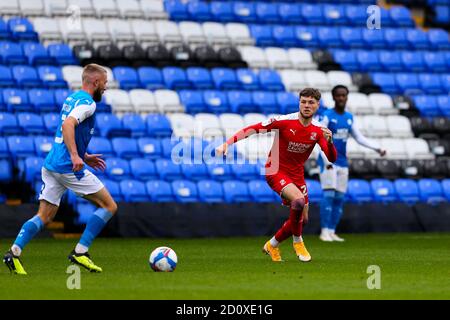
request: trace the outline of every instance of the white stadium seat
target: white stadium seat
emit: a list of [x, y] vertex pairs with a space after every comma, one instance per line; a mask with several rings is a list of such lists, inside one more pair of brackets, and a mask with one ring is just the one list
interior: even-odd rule
[[9, 0], [7, 1], [0, 1], [0, 15], [10, 15], [17, 16], [20, 14], [20, 10], [19, 1], [17, 0]]
[[281, 77], [283, 83], [287, 91], [293, 91], [298, 92], [298, 91], [303, 89], [306, 85], [306, 81], [304, 77], [304, 73], [303, 71], [295, 70], [281, 70], [279, 73]]
[[62, 71], [64, 80], [69, 84], [70, 88], [74, 90], [76, 89], [80, 89], [82, 85], [82, 75], [83, 69], [81, 66], [77, 66], [69, 65], [71, 66], [66, 66], [62, 67]]
[[133, 20], [135, 19], [131, 20], [131, 25], [132, 31], [140, 44], [147, 42], [153, 43], [158, 41], [159, 37], [154, 24], [152, 21], [140, 20]]
[[384, 156], [388, 159], [408, 159], [408, 154], [406, 150], [405, 145], [402, 139], [390, 138], [383, 138], [385, 139], [381, 139], [381, 147], [386, 150], [386, 156]]
[[413, 134], [410, 121], [407, 117], [399, 115], [391, 115], [386, 117], [387, 122], [390, 134], [391, 137], [400, 138], [408, 138], [413, 137]]
[[299, 48], [291, 48], [287, 50], [288, 56], [295, 69], [317, 69], [317, 65], [313, 60], [312, 55], [308, 50]]
[[96, 42], [111, 42], [111, 37], [105, 20], [103, 20], [92, 18], [86, 18], [82, 20], [83, 28], [88, 38], [91, 43]]
[[82, 17], [91, 17], [95, 16], [95, 10], [92, 4], [91, 0], [68, 0], [67, 2], [68, 4], [69, 12], [75, 12], [71, 10], [80, 10], [81, 16]]
[[376, 138], [387, 137], [389, 136], [389, 130], [386, 122], [385, 117], [376, 115], [368, 115], [364, 116], [364, 126], [367, 136], [370, 137]]
[[265, 115], [257, 113], [248, 113], [243, 116], [244, 124], [246, 126], [252, 125], [257, 123], [264, 122], [267, 118]]
[[127, 18], [144, 18], [144, 14], [137, 0], [116, 0], [117, 2], [117, 6], [119, 10], [122, 17]]
[[155, 100], [161, 113], [181, 112], [185, 112], [185, 108], [184, 107], [181, 103], [178, 95], [176, 91], [161, 89], [163, 90], [158, 90], [154, 91]]
[[331, 90], [330, 84], [329, 84], [327, 76], [325, 72], [317, 70], [308, 70], [304, 71], [304, 78], [308, 86], [316, 88], [320, 90], [327, 90], [327, 91]]
[[33, 20], [33, 25], [35, 29], [39, 36], [41, 42], [51, 41], [58, 42], [63, 42], [63, 36], [60, 30], [57, 20], [50, 18], [39, 17]]
[[373, 110], [368, 99], [367, 95], [357, 92], [350, 92], [348, 96], [347, 106], [349, 110], [348, 111], [353, 113], [356, 114], [373, 114]]
[[127, 91], [119, 89], [110, 89], [105, 91], [104, 95], [105, 99], [105, 102], [110, 105], [115, 113], [119, 113], [134, 112], [134, 109]]
[[388, 95], [383, 93], [373, 93], [368, 95], [369, 100], [372, 107], [375, 113], [382, 115], [393, 115], [398, 114], [398, 109], [395, 108], [394, 105], [392, 98]]
[[327, 73], [328, 81], [331, 87], [333, 87], [337, 85], [343, 85], [347, 87], [351, 92], [356, 91], [359, 89], [354, 85], [353, 85], [351, 76], [348, 72], [344, 71], [330, 71]]
[[[363, 146], [361, 146], [361, 149], [364, 153], [364, 158], [369, 159], [380, 159], [381, 157], [378, 152], [375, 151], [369, 148], [367, 148]], [[370, 142], [371, 141], [381, 146], [381, 139], [370, 138]]]
[[359, 159], [364, 158], [364, 152], [363, 147], [360, 146], [353, 138], [349, 138], [347, 141], [347, 156], [350, 158], [356, 159], [359, 158]]
[[47, 17], [48, 16], [62, 16], [67, 15], [67, 9], [68, 5], [66, 0], [44, 0], [44, 4]]
[[239, 130], [245, 127], [245, 123], [242, 116], [238, 114], [230, 113], [223, 113], [219, 115], [219, 119], [221, 126], [222, 129], [225, 134], [226, 137], [228, 138], [234, 134]]
[[225, 26], [228, 37], [230, 38], [233, 44], [237, 46], [240, 45], [254, 45], [255, 41], [254, 40], [251, 36], [249, 29], [247, 25], [242, 23], [238, 23], [230, 22], [232, 23], [227, 23]]
[[105, 0], [96, 0], [94, 1], [93, 2], [93, 6], [95, 10], [97, 18], [101, 18], [106, 17], [111, 17], [115, 18], [120, 16], [120, 13], [118, 9], [115, 1]]
[[169, 120], [171, 124], [171, 126], [173, 130], [173, 134], [178, 137], [186, 138], [195, 136], [194, 135], [195, 127], [195, 120], [193, 116], [189, 114], [181, 113], [175, 113], [168, 115]]
[[117, 43], [124, 42], [135, 42], [135, 35], [128, 20], [118, 19], [108, 19], [107, 21], [106, 19], [107, 27], [112, 39]]
[[224, 133], [221, 128], [220, 121], [217, 115], [208, 113], [199, 113], [194, 116], [196, 126], [194, 134], [195, 136], [206, 140], [216, 137], [223, 137]]
[[175, 22], [159, 20], [160, 21], [155, 21], [156, 31], [159, 37], [160, 41], [165, 42], [170, 42], [181, 43], [182, 41], [178, 26]]
[[[41, 16], [45, 15], [45, 7], [43, 1], [44, 0], [20, 0], [20, 8], [22, 15], [29, 16]], [[10, 0], [6, 1], [4, 2], [10, 2], [8, 1]]]
[[111, 68], [104, 66], [102, 66], [107, 72], [108, 88], [113, 89], [115, 89], [119, 87], [119, 86], [118, 82], [114, 79], [114, 75]]
[[273, 47], [267, 47], [266, 49], [265, 47], [265, 52], [270, 68], [275, 69], [287, 69], [292, 68], [292, 64], [287, 53], [285, 49], [281, 48]]
[[203, 32], [209, 43], [214, 44], [228, 44], [230, 43], [230, 39], [228, 36], [224, 25], [216, 22], [206, 22], [202, 24]]
[[415, 159], [426, 159], [424, 160], [434, 159], [434, 154], [431, 153], [428, 145], [426, 141], [426, 140], [418, 138], [412, 138], [408, 139], [405, 139], [404, 142], [408, 156], [408, 158], [412, 160]]
[[179, 23], [179, 29], [184, 42], [189, 43], [195, 44], [196, 43], [204, 43], [206, 42], [206, 38], [203, 32], [203, 28], [202, 28], [201, 24], [195, 22], [185, 21], [184, 21]]
[[334, 102], [331, 92], [327, 91], [321, 93], [321, 101], [323, 105], [324, 106], [328, 108], [333, 108], [335, 103]]
[[140, 2], [141, 8], [146, 18], [151, 19], [167, 19], [167, 14], [164, 9], [164, 5], [162, 0], [140, 0]]
[[370, 136], [366, 129], [367, 129], [365, 125], [365, 117], [360, 115], [354, 115], [353, 118], [353, 122], [352, 127], [354, 127], [359, 130], [362, 135], [366, 136]]
[[134, 89], [129, 91], [130, 100], [136, 111], [141, 114], [156, 113], [158, 112], [158, 107], [155, 101], [154, 95], [151, 91], [143, 89]]
[[260, 48], [251, 46], [246, 46], [244, 47], [239, 47], [239, 50], [241, 54], [243, 60], [248, 63], [248, 65], [252, 68], [268, 68], [269, 65], [264, 50]]
[[83, 29], [83, 25], [80, 20], [75, 20], [64, 18], [58, 18], [58, 22], [59, 28], [64, 38], [64, 42], [69, 43], [86, 43], [88, 39]]

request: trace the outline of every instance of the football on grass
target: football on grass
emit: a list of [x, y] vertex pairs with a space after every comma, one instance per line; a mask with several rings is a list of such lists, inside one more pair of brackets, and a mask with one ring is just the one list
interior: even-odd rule
[[160, 272], [171, 272], [175, 270], [177, 263], [177, 256], [175, 251], [168, 247], [159, 247], [154, 249], [151, 254], [149, 260], [150, 267], [155, 271]]

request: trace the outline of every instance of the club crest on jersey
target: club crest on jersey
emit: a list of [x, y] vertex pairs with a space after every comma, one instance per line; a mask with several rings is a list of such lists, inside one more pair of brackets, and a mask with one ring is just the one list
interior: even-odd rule
[[92, 136], [94, 133], [94, 128], [91, 128], [90, 133]]
[[283, 179], [281, 179], [280, 182], [281, 186], [284, 186], [286, 183], [287, 182]]
[[296, 130], [292, 129], [289, 130], [292, 132], [293, 136], [294, 135], [296, 134]]
[[317, 133], [316, 132], [312, 132], [310, 138], [310, 140], [314, 140], [313, 141], [317, 139]]

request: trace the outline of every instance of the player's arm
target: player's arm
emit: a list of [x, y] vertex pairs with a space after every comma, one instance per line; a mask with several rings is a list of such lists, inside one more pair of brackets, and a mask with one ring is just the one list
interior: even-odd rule
[[353, 124], [350, 132], [353, 137], [357, 143], [358, 142], [361, 145], [373, 150], [380, 154], [380, 156], [384, 156], [386, 154], [386, 150], [382, 149], [378, 144], [374, 143], [362, 135], [362, 133]]
[[335, 162], [337, 158], [337, 152], [333, 142], [332, 136], [332, 132], [327, 128], [322, 128], [322, 134], [318, 142], [319, 145], [325, 155], [327, 160], [331, 162]]
[[[332, 167], [332, 162], [330, 162], [325, 154], [321, 148], [320, 153], [321, 157], [324, 163], [324, 167], [327, 169], [331, 169]], [[328, 128], [329, 120], [329, 119], [326, 114], [321, 120], [319, 123], [322, 127]]]

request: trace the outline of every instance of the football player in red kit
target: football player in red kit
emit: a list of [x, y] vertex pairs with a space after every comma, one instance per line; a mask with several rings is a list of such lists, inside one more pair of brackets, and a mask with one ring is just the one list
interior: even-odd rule
[[308, 200], [307, 189], [304, 177], [304, 164], [310, 155], [317, 142], [330, 162], [334, 162], [338, 156], [333, 143], [331, 131], [311, 121], [318, 108], [321, 95], [318, 89], [306, 88], [300, 92], [300, 112], [277, 117], [249, 126], [239, 131], [216, 149], [216, 155], [227, 154], [228, 146], [257, 133], [275, 132], [275, 138], [265, 166], [265, 176], [270, 187], [283, 198], [283, 203], [290, 207], [290, 214], [288, 219], [270, 240], [265, 243], [263, 251], [269, 255], [273, 261], [282, 261], [279, 248], [279, 244], [292, 235], [294, 249], [300, 261], [310, 261], [311, 257], [304, 244], [302, 237], [303, 224], [308, 218]]

